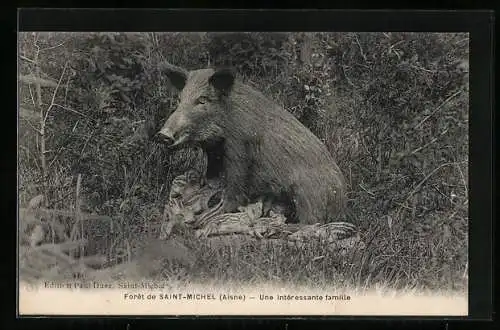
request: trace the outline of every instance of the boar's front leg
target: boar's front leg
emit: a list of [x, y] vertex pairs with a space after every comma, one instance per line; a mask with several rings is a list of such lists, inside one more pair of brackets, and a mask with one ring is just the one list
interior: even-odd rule
[[244, 148], [239, 149], [234, 147], [228, 150], [228, 152], [231, 156], [224, 159], [224, 175], [225, 187], [223, 208], [226, 213], [237, 211], [238, 207], [247, 205], [248, 203], [249, 180], [252, 176], [252, 169], [249, 165], [248, 155]]
[[224, 196], [223, 208], [225, 213], [229, 213], [236, 212], [239, 206], [245, 206], [248, 202], [245, 190], [246, 183], [245, 180], [246, 178], [244, 173], [240, 173], [242, 169], [235, 169], [233, 168], [230, 172], [226, 174], [225, 179], [226, 183], [225, 187]]

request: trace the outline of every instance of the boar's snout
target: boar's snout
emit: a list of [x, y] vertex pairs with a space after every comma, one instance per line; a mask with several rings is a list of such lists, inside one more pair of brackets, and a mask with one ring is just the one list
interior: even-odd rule
[[175, 141], [175, 139], [171, 136], [168, 135], [161, 131], [154, 135], [153, 140], [159, 143], [165, 144], [168, 147], [173, 145]]

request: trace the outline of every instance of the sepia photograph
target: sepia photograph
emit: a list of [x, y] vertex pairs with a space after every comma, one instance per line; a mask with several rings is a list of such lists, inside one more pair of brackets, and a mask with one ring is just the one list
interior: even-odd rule
[[468, 315], [469, 194], [469, 34], [454, 32], [18, 32], [18, 277], [20, 314], [69, 315], [383, 315]]

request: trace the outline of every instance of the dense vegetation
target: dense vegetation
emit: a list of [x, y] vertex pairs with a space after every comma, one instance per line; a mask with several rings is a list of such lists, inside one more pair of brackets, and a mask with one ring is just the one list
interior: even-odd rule
[[[377, 284], [436, 289], [466, 289], [468, 205], [468, 36], [463, 34], [398, 33], [34, 33], [20, 34], [19, 199], [22, 207], [34, 196], [43, 195], [47, 207], [64, 210], [78, 205], [87, 212], [109, 215], [114, 219], [105, 236], [97, 239], [102, 229], [89, 228], [89, 238], [95, 241], [96, 249], [115, 260], [137, 242], [154, 233], [151, 226], [159, 221], [172, 178], [190, 168], [201, 164], [202, 155], [197, 149], [170, 154], [150, 139], [176, 105], [176, 92], [157, 68], [165, 61], [190, 69], [221, 65], [232, 65], [244, 80], [273, 98], [314, 132], [328, 147], [346, 176], [349, 187], [348, 219], [361, 228], [369, 248], [353, 262], [343, 262], [325, 257], [323, 251], [278, 251], [254, 246], [232, 253], [219, 252], [218, 257], [192, 243], [198, 262], [195, 277], [252, 281], [265, 280], [304, 280], [314, 283], [345, 282], [350, 285], [372, 286]], [[81, 194], [75, 195], [76, 180], [81, 174]]]

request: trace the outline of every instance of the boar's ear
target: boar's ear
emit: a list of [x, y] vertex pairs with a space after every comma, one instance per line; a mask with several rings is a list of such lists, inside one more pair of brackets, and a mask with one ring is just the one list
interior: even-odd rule
[[161, 65], [161, 72], [165, 74], [169, 79], [172, 84], [176, 89], [181, 90], [184, 88], [188, 76], [188, 72], [184, 69], [180, 67], [173, 65], [169, 63], [165, 63]]
[[215, 71], [215, 72], [209, 79], [209, 83], [214, 86], [217, 90], [222, 92], [223, 93], [228, 93], [233, 85], [235, 78], [235, 71], [229, 68], [223, 68]]

